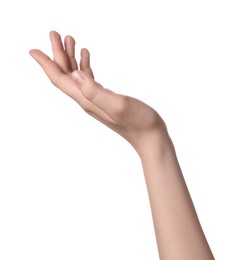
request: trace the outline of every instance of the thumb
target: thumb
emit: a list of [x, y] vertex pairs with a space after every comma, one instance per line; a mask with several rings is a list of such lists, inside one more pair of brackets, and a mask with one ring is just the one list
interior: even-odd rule
[[85, 98], [91, 101], [93, 101], [97, 94], [100, 87], [99, 86], [88, 74], [82, 71], [78, 70], [72, 72], [71, 76], [78, 85], [82, 93]]
[[100, 108], [108, 114], [112, 115], [112, 116], [122, 109], [125, 102], [125, 98], [121, 95], [115, 93], [104, 88], [91, 77], [86, 73], [80, 70], [75, 70], [77, 71], [72, 72], [71, 76], [78, 85], [78, 86], [84, 97]]

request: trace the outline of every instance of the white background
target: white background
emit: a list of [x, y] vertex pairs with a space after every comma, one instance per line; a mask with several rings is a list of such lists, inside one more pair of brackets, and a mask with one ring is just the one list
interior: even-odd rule
[[88, 0], [44, 1], [1, 1], [0, 8], [0, 66], [1, 70], [0, 93], [0, 260], [22, 259], [26, 260], [77, 259], [87, 260], [94, 259], [142, 259], [147, 260], [158, 259], [156, 244], [146, 187], [139, 159], [131, 146], [119, 136], [86, 114], [75, 102], [52, 85], [28, 53], [31, 48], [40, 48], [51, 56], [51, 49], [48, 34], [50, 30], [56, 30], [64, 36], [70, 34], [76, 37], [78, 58], [80, 48], [87, 47], [90, 51], [96, 80], [113, 91], [137, 97], [157, 109], [167, 124], [176, 149], [181, 166], [205, 233], [216, 259], [232, 259], [231, 245], [232, 219], [231, 209], [232, 139], [231, 111], [232, 63], [232, 10], [231, 1], [208, 1], [204, 0], [186, 1], [125, 1]]

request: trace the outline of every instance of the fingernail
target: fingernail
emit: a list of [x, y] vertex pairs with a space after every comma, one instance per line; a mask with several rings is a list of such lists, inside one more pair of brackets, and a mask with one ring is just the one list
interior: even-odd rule
[[72, 74], [73, 78], [78, 84], [82, 84], [84, 80], [84, 78], [83, 74], [79, 71], [74, 71]]

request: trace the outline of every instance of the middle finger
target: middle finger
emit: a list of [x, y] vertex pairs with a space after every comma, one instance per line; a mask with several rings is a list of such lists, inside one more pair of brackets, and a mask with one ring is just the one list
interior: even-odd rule
[[70, 61], [65, 51], [61, 40], [61, 36], [56, 32], [55, 31], [51, 31], [50, 34], [50, 38], [53, 52], [54, 60], [64, 73], [68, 73], [72, 72]]

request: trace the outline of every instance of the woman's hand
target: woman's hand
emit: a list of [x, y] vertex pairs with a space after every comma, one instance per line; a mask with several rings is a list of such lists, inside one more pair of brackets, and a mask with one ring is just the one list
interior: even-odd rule
[[98, 83], [94, 79], [92, 71], [90, 67], [89, 52], [85, 49], [81, 50], [80, 68], [77, 64], [74, 51], [75, 42], [73, 38], [69, 36], [66, 37], [63, 45], [59, 34], [51, 31], [50, 35], [54, 57], [54, 62], [42, 52], [38, 50], [31, 50], [30, 53], [41, 66], [54, 85], [72, 98], [88, 113], [118, 133], [131, 143], [140, 156], [143, 166], [145, 179], [146, 181], [158, 246], [160, 259], [176, 259], [180, 260], [184, 259], [214, 259], [202, 229], [176, 157], [175, 151], [170, 138], [168, 136], [166, 126], [162, 119], [156, 111], [141, 101], [134, 98], [115, 93], [104, 88]]
[[82, 49], [81, 54], [80, 65], [78, 66], [75, 56], [75, 40], [70, 36], [66, 36], [63, 44], [60, 35], [53, 30], [50, 35], [54, 59], [52, 60], [45, 54], [39, 50], [31, 50], [30, 54], [41, 66], [53, 84], [76, 101], [86, 112], [115, 131], [129, 141], [139, 154], [148, 145], [151, 140], [166, 133], [166, 127], [164, 122], [157, 112], [152, 108], [141, 101], [131, 97], [115, 93], [109, 90], [104, 88], [94, 80], [94, 76], [90, 64], [90, 55], [87, 49]]

